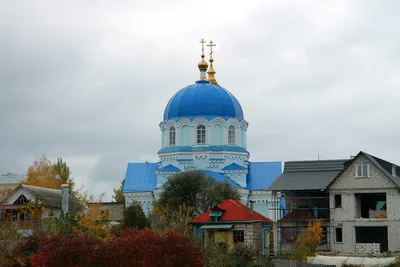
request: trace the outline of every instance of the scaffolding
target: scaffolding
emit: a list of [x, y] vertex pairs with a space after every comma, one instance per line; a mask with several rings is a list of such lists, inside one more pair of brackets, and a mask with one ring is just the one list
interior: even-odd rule
[[[294, 244], [301, 233], [305, 231], [311, 221], [319, 220], [321, 222], [323, 230], [323, 239], [321, 244], [318, 248], [319, 251], [330, 251], [329, 239], [330, 219], [329, 196], [329, 192], [322, 190], [287, 190], [285, 191], [272, 191], [273, 202], [279, 204], [274, 208], [275, 220], [276, 224], [275, 231], [275, 243], [277, 246], [277, 252], [283, 252]], [[285, 205], [281, 206], [281, 199], [285, 199]]]

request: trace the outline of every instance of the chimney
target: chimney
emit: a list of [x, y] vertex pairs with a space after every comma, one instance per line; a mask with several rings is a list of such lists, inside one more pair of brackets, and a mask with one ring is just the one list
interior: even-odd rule
[[61, 198], [62, 210], [65, 215], [68, 211], [69, 201], [69, 185], [67, 184], [62, 184], [61, 187]]
[[254, 201], [250, 200], [250, 214], [252, 215], [254, 211]]
[[392, 165], [392, 176], [395, 177], [396, 177], [396, 166], [394, 165]]

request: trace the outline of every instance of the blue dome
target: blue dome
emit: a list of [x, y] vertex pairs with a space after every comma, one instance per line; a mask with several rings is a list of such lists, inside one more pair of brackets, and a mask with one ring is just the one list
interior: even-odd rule
[[235, 118], [240, 121], [243, 120], [243, 112], [239, 103], [235, 97], [221, 86], [212, 84], [207, 81], [197, 81], [196, 84], [190, 85], [177, 92], [169, 101], [165, 109], [164, 116], [164, 121], [169, 120], [178, 120], [182, 118], [192, 119], [199, 118], [214, 119], [212, 118], [220, 117], [224, 119]]

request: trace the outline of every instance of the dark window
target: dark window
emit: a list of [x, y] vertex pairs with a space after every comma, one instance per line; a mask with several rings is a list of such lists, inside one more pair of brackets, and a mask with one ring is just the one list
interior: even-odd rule
[[197, 144], [205, 144], [206, 142], [206, 129], [204, 125], [199, 125], [197, 128]]
[[170, 127], [169, 134], [169, 145], [172, 146], [176, 145], [176, 132], [174, 127], [172, 127], [174, 126]]
[[233, 243], [243, 243], [244, 241], [244, 231], [233, 231]]
[[14, 204], [19, 205], [23, 205], [27, 203], [28, 202], [27, 198], [23, 195], [21, 194], [18, 198], [14, 203]]
[[337, 243], [341, 243], [343, 242], [342, 229], [343, 228], [335, 228], [335, 242]]
[[334, 202], [335, 202], [334, 204], [335, 208], [341, 208], [342, 206], [342, 196], [339, 194], [335, 194]]
[[228, 144], [231, 145], [235, 145], [236, 141], [235, 143], [236, 140], [234, 139], [236, 139], [235, 134], [235, 127], [232, 125], [231, 125], [228, 130]]

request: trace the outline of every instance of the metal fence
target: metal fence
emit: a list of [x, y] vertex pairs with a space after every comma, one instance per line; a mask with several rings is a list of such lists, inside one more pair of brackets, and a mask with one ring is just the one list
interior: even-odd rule
[[301, 261], [295, 260], [289, 260], [277, 259], [273, 259], [272, 262], [273, 266], [276, 267], [336, 267], [336, 265], [329, 265], [317, 264], [305, 263]]

